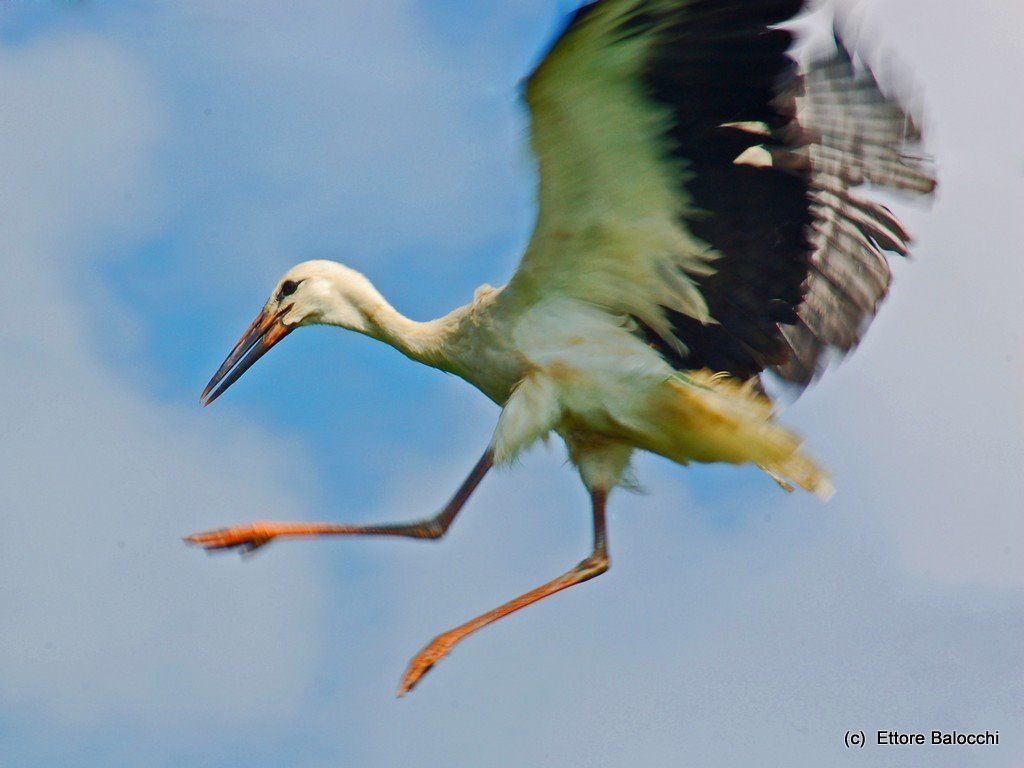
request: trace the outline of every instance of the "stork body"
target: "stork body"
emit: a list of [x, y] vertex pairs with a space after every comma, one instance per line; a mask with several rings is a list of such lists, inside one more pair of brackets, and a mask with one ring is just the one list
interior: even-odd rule
[[834, 56], [799, 72], [787, 52], [792, 35], [773, 27], [801, 10], [801, 0], [604, 0], [581, 7], [528, 82], [526, 96], [533, 118], [532, 144], [540, 166], [539, 214], [535, 233], [512, 280], [503, 288], [482, 287], [468, 304], [435, 321], [416, 323], [395, 310], [362, 274], [331, 261], [310, 261], [290, 269], [203, 394], [209, 404], [283, 336], [303, 325], [328, 324], [359, 332], [391, 345], [412, 359], [466, 379], [502, 408], [492, 442], [453, 499], [433, 518], [397, 525], [258, 523], [188, 537], [209, 549], [255, 548], [282, 536], [337, 535], [442, 536], [493, 463], [503, 464], [551, 432], [560, 435], [593, 500], [594, 550], [568, 573], [433, 640], [412, 662], [399, 690], [404, 693], [463, 637], [515, 610], [601, 573], [609, 566], [604, 508], [610, 491], [625, 482], [634, 450], [650, 451], [684, 465], [692, 461], [758, 465], [781, 484], [827, 496], [832, 489], [826, 474], [801, 451], [799, 439], [777, 423], [759, 382], [765, 372], [804, 386], [819, 372], [829, 351], [852, 350], [888, 289], [889, 273], [884, 250], [905, 255], [910, 239], [889, 210], [850, 191], [865, 181], [923, 195], [935, 185], [924, 160], [906, 152], [919, 136], [897, 103], [882, 95], [867, 69], [857, 69], [840, 43]]

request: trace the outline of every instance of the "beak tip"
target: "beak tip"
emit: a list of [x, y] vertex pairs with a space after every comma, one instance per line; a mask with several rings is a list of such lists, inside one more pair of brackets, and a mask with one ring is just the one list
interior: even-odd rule
[[290, 305], [273, 316], [261, 312], [247, 330], [201, 394], [200, 402], [204, 408], [209, 406], [225, 392], [235, 381], [270, 349], [293, 330], [293, 326], [286, 326], [280, 319], [291, 307]]

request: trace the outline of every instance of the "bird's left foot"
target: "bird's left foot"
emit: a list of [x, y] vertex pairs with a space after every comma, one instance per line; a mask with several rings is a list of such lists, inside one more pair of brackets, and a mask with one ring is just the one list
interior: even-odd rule
[[401, 697], [408, 693], [433, 666], [450, 652], [457, 640], [446, 633], [435, 638], [411, 661], [403, 677], [398, 689], [397, 696]]
[[185, 537], [187, 543], [200, 546], [209, 552], [236, 550], [243, 554], [249, 554], [264, 546], [274, 539], [276, 535], [271, 524], [257, 522], [250, 525], [219, 529], [195, 534]]

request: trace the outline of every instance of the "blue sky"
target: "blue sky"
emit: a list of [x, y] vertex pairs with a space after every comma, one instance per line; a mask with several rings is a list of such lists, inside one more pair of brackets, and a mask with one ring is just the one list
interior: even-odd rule
[[[515, 470], [491, 477], [441, 544], [367, 541], [283, 543], [250, 560], [205, 557], [180, 545], [183, 533], [253, 518], [400, 520], [432, 512], [453, 490], [487, 443], [497, 411], [469, 387], [332, 328], [295, 333], [209, 410], [198, 408], [197, 393], [287, 267], [306, 258], [337, 258], [367, 273], [403, 312], [425, 319], [469, 299], [478, 284], [505, 280], [531, 227], [533, 179], [516, 87], [570, 6], [548, 0], [276, 4], [272, 2], [176, 2], [11, 3], [0, 6], [0, 227], [7, 320], [0, 331], [4, 535], [0, 537], [0, 759], [4, 765], [291, 766], [775, 765], [892, 765], [892, 755], [873, 749], [852, 757], [841, 746], [846, 728], [1001, 728], [1003, 747], [970, 755], [972, 766], [1008, 766], [1022, 761], [1024, 542], [1024, 421], [1020, 245], [1024, 204], [1023, 106], [1006, 88], [1024, 61], [1015, 37], [1024, 13], [1014, 0], [943, 10], [924, 0], [862, 2], [865, 27], [913, 71], [944, 185], [932, 210], [895, 203], [919, 237], [916, 261], [899, 267], [896, 291], [861, 350], [785, 413], [836, 476], [839, 493], [831, 504], [781, 493], [757, 472], [715, 467], [683, 469], [649, 458], [638, 464], [646, 494], [613, 497], [610, 574], [469, 639], [404, 701], [392, 696], [407, 659], [436, 633], [564, 571], [590, 546], [585, 496], [559, 448], [537, 449]], [[963, 766], [963, 752], [901, 752], [901, 765]]]

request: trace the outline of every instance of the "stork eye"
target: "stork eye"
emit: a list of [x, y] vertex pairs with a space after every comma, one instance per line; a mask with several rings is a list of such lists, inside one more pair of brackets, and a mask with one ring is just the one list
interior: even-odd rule
[[283, 283], [279, 292], [279, 300], [291, 295], [294, 294], [298, 287], [299, 283], [292, 280], [288, 280]]

